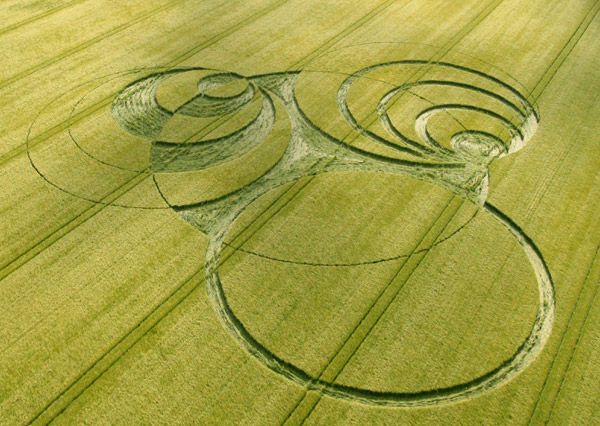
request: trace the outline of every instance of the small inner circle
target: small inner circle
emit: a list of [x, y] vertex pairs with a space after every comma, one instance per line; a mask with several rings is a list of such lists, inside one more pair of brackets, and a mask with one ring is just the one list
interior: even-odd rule
[[224, 98], [233, 97], [241, 94], [245, 91], [249, 84], [247, 80], [235, 75], [227, 74], [216, 74], [214, 75], [208, 76], [201, 79], [198, 84], [198, 90], [200, 94], [213, 97]]

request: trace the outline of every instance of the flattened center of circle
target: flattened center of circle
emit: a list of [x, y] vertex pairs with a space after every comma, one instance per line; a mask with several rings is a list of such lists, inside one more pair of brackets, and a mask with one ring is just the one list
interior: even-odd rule
[[[443, 243], [466, 227], [478, 212], [478, 206], [466, 201], [462, 202], [451, 192], [435, 185], [408, 177], [379, 173], [326, 173], [315, 177], [297, 194], [293, 187], [285, 196], [284, 206], [242, 248], [234, 241], [235, 226], [226, 239], [227, 244], [237, 247], [244, 252], [276, 261], [319, 266], [357, 266], [401, 259]], [[420, 241], [430, 225], [431, 218], [447, 215], [449, 220], [437, 239], [430, 242]], [[251, 207], [248, 213], [243, 213], [241, 222], [246, 222], [257, 210]], [[456, 212], [449, 212], [450, 204], [456, 205]], [[255, 204], [260, 205], [260, 198]]]

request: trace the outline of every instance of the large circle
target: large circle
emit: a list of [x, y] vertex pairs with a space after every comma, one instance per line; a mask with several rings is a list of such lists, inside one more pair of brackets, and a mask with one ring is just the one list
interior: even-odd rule
[[496, 387], [512, 379], [532, 362], [544, 346], [549, 336], [554, 316], [554, 293], [549, 272], [535, 244], [516, 224], [493, 205], [486, 203], [481, 208], [483, 213], [489, 215], [509, 232], [521, 248], [536, 277], [539, 300], [534, 322], [528, 335], [508, 359], [486, 372], [465, 382], [430, 390], [420, 390], [413, 392], [378, 391], [324, 380], [291, 363], [272, 351], [251, 334], [247, 327], [233, 310], [227, 296], [219, 273], [220, 255], [225, 243], [222, 237], [212, 238], [207, 250], [205, 266], [206, 270], [208, 291], [214, 305], [222, 320], [241, 345], [251, 354], [270, 369], [309, 389], [318, 391], [327, 395], [368, 404], [405, 407], [434, 405], [464, 400]]

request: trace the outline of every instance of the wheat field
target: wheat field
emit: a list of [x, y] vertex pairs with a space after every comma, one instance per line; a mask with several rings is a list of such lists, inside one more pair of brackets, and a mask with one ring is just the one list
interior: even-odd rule
[[0, 3], [0, 128], [0, 424], [403, 425], [600, 425], [600, 2], [581, 0], [366, 0], [362, 1], [270, 0], [250, 1], [184, 0], [6, 0]]

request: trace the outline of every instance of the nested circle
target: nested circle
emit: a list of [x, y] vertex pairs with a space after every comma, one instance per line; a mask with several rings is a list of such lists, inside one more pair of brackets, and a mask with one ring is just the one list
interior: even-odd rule
[[[426, 388], [413, 390], [385, 388], [363, 387], [361, 381], [355, 382], [345, 379], [337, 374], [328, 376], [327, 368], [313, 370], [274, 351], [265, 343], [264, 337], [256, 334], [252, 324], [245, 322], [243, 316], [238, 315], [236, 309], [241, 305], [228, 299], [230, 288], [228, 282], [224, 286], [220, 276], [219, 264], [223, 241], [219, 235], [213, 238], [207, 251], [206, 265], [208, 289], [212, 300], [224, 323], [244, 348], [272, 370], [310, 389], [317, 390], [328, 395], [370, 404], [398, 406], [417, 406], [430, 405], [462, 400], [481, 393], [507, 382], [517, 375], [533, 361], [544, 345], [550, 333], [554, 312], [553, 290], [549, 274], [537, 249], [531, 240], [508, 218], [500, 211], [490, 204], [484, 204], [481, 212], [500, 224], [504, 232], [508, 231], [523, 251], [525, 261], [533, 271], [537, 284], [539, 299], [532, 327], [524, 335], [522, 341], [515, 345], [513, 353], [493, 366], [477, 375], [460, 382], [434, 388]], [[257, 300], [268, 301], [269, 306], [279, 303], [271, 294], [256, 294]], [[247, 310], [254, 310], [256, 315], [261, 315], [260, 306], [252, 306]], [[310, 354], [310, 341], [306, 348], [300, 348]], [[442, 244], [432, 250], [442, 250], [445, 246]], [[319, 274], [326, 274], [322, 268], [314, 268], [319, 270]], [[244, 280], [252, 278], [245, 271]], [[376, 294], [371, 293], [371, 297], [378, 298]], [[244, 304], [251, 299], [243, 299]]]
[[[168, 209], [172, 207], [165, 200], [154, 173], [158, 163], [155, 146], [157, 141], [165, 141], [166, 151], [170, 148], [169, 142], [194, 141], [194, 136], [213, 146], [220, 144], [229, 155], [211, 162], [208, 155], [201, 156], [207, 168], [227, 162], [245, 152], [229, 146], [232, 139], [247, 150], [254, 145], [238, 143], [252, 136], [252, 125], [266, 134], [265, 116], [273, 115], [274, 108], [271, 101], [258, 93], [244, 76], [218, 70], [199, 67], [176, 69], [154, 68], [130, 70], [98, 77], [75, 87], [52, 100], [43, 108], [31, 124], [26, 141], [28, 155], [32, 166], [41, 177], [54, 187], [75, 197], [94, 203], [129, 208], [152, 209]], [[125, 110], [141, 120], [145, 114], [157, 127], [160, 133], [154, 136], [130, 130], [115, 118], [114, 104], [118, 95], [138, 84], [148, 81], [157, 87], [144, 91], [125, 106]], [[57, 134], [41, 150], [29, 142], [44, 132], [43, 124], [49, 121], [53, 123], [61, 118], [68, 126]], [[199, 99], [210, 99], [208, 117], [198, 117], [206, 108], [192, 103], [186, 111], [181, 104], [194, 98], [195, 93]], [[167, 121], [154, 120], [154, 111], [162, 112]], [[169, 155], [165, 164], [172, 164], [182, 155]], [[172, 186], [167, 172], [165, 195]], [[220, 169], [215, 172], [220, 178], [225, 172]], [[232, 114], [241, 108], [242, 112], [229, 119]], [[254, 158], [254, 150], [245, 156]], [[187, 76], [189, 81], [181, 81], [181, 76]], [[261, 151], [257, 154], [261, 158], [266, 155]], [[204, 96], [204, 91], [212, 96]], [[243, 99], [236, 104], [238, 97]]]
[[326, 53], [312, 61], [300, 73], [295, 90], [296, 101], [309, 120], [326, 133], [365, 155], [374, 154], [415, 164], [461, 163], [466, 161], [461, 152], [455, 152], [450, 140], [458, 133], [471, 132], [475, 135], [485, 134], [494, 138], [503, 149], [501, 155], [519, 150], [535, 131], [539, 115], [520, 84], [496, 67], [463, 54], [447, 53], [442, 60], [434, 60], [438, 47], [415, 44], [391, 43], [381, 42], [343, 47]]
[[[31, 123], [26, 140], [27, 152], [31, 165], [39, 175], [51, 185], [63, 192], [92, 203], [130, 208], [157, 209], [168, 208], [155, 191], [147, 173], [149, 141], [134, 136], [119, 128], [110, 115], [110, 101], [115, 92], [134, 79], [159, 71], [159, 68], [130, 70], [98, 77], [74, 87], [53, 99], [45, 106]], [[44, 133], [48, 122], [55, 123], [61, 119], [66, 124], [66, 128], [48, 138], [48, 142], [41, 147], [33, 144], [33, 140]], [[109, 152], [110, 156], [103, 157], [84, 141], [84, 133], [94, 140], [94, 144], [107, 146], [103, 153]], [[135, 187], [123, 198], [123, 192]]]

